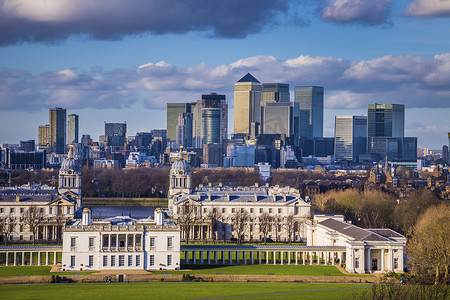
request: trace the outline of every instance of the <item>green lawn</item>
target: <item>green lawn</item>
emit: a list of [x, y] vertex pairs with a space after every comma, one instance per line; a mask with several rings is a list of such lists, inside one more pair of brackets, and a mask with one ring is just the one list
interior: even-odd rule
[[[345, 274], [341, 273], [336, 267], [332, 266], [286, 265], [234, 265], [230, 266], [214, 265], [183, 265], [183, 269], [179, 271], [164, 271], [170, 273], [204, 274], [215, 274], [219, 273], [228, 274], [262, 275], [266, 275], [273, 272], [276, 275], [299, 275], [322, 276], [326, 274], [334, 276], [345, 276]], [[159, 274], [163, 271], [153, 271], [154, 274]], [[182, 270], [184, 269], [192, 269], [192, 271]]]
[[[249, 299], [312, 299], [316, 300], [323, 299], [343, 299], [350, 298], [357, 293], [362, 293], [370, 285], [352, 284], [310, 284], [288, 283], [230, 283], [214, 282], [212, 283], [163, 283], [99, 284], [58, 284], [36, 285], [6, 285], [0, 286], [0, 294], [6, 299], [90, 299], [94, 298], [105, 299], [175, 299], [179, 300], [188, 299], [208, 298], [245, 295], [255, 295]], [[285, 294], [271, 294], [269, 293], [287, 293]], [[267, 293], [271, 295], [261, 295]]]
[[19, 276], [19, 274], [23, 274], [23, 276], [44, 275], [71, 275], [75, 273], [88, 274], [95, 273], [90, 271], [60, 272], [50, 272], [51, 268], [50, 266], [0, 266], [0, 276]]

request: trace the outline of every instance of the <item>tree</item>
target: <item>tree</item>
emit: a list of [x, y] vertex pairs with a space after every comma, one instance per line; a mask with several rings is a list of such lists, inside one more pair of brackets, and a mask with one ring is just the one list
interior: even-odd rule
[[282, 222], [283, 220], [281, 216], [279, 215], [275, 215], [273, 221], [274, 219], [274, 225], [276, 237], [276, 240], [278, 243], [279, 239], [279, 234], [281, 231]]
[[195, 206], [188, 202], [187, 202], [181, 206], [180, 216], [179, 214], [178, 218], [178, 222], [181, 226], [181, 228], [184, 234], [187, 245], [189, 243], [190, 235], [190, 233], [192, 226], [198, 222], [198, 217], [196, 213], [196, 206]]
[[29, 230], [32, 234], [33, 238], [33, 245], [37, 244], [36, 243], [36, 235], [38, 227], [42, 224], [44, 220], [44, 215], [45, 217], [43, 210], [35, 206], [30, 206], [26, 211], [24, 214], [24, 223], [28, 225], [29, 229]]
[[242, 209], [238, 209], [232, 214], [231, 219], [234, 231], [236, 232], [238, 238], [238, 242], [240, 245], [243, 239], [243, 235], [246, 230], [248, 224], [249, 216], [248, 212], [246, 210]]
[[435, 285], [439, 285], [439, 280], [443, 273], [443, 283], [446, 284], [448, 277], [448, 272], [450, 261], [450, 205], [446, 203], [437, 206], [433, 206], [427, 209], [423, 215], [419, 219], [415, 227], [411, 238], [408, 242], [408, 252], [411, 257], [410, 262], [412, 266], [419, 270], [425, 270], [430, 273], [434, 273], [434, 281]]
[[296, 221], [293, 214], [289, 214], [284, 220], [284, 225], [283, 223], [284, 229], [285, 229], [288, 236], [288, 242], [291, 243], [292, 241], [292, 236], [294, 232], [295, 227], [295, 223]]
[[259, 216], [259, 220], [260, 232], [263, 232], [264, 244], [266, 244], [266, 240], [271, 227], [271, 225], [273, 222], [273, 218], [269, 213], [265, 212]]
[[10, 212], [8, 215], [4, 215], [0, 217], [0, 232], [2, 236], [4, 244], [7, 245], [8, 240], [9, 240], [11, 235], [14, 231], [16, 222], [15, 218]]
[[218, 228], [219, 218], [220, 220], [220, 215], [217, 210], [217, 208], [214, 208], [208, 213], [207, 218], [210, 223], [211, 233], [214, 243], [216, 239], [216, 233]]

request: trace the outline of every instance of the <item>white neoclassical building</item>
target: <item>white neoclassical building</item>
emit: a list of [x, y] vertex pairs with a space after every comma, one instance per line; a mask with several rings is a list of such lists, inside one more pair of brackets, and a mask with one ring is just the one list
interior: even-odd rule
[[84, 208], [82, 221], [77, 221], [65, 227], [63, 239], [62, 270], [69, 270], [153, 270], [175, 270], [180, 268], [180, 231], [178, 226], [164, 222], [164, 212], [159, 209], [155, 210], [155, 219], [137, 219], [121, 216], [92, 222], [90, 209]]
[[0, 189], [0, 241], [3, 242], [5, 238], [9, 241], [27, 241], [32, 240], [32, 235], [24, 217], [28, 210], [33, 207], [43, 214], [43, 218], [38, 227], [36, 239], [39, 240], [56, 241], [60, 241], [62, 234], [62, 227], [68, 222], [75, 218], [77, 211], [81, 209], [81, 167], [73, 157], [72, 151], [70, 149], [68, 156], [62, 163], [59, 173], [59, 185], [58, 189], [44, 185], [35, 185], [29, 184], [16, 187], [5, 187]]
[[[183, 218], [188, 205], [195, 216], [195, 222], [190, 229], [190, 239], [199, 240], [224, 239], [237, 238], [236, 233], [232, 225], [232, 219], [237, 211], [246, 211], [249, 217], [242, 236], [244, 240], [260, 240], [264, 237], [260, 227], [260, 217], [264, 212], [274, 217], [267, 238], [288, 241], [288, 232], [291, 232], [291, 240], [298, 241], [306, 237], [305, 221], [310, 218], [310, 203], [303, 200], [298, 190], [288, 187], [254, 186], [248, 187], [206, 186], [193, 190], [191, 186], [191, 172], [188, 164], [180, 155], [173, 164], [170, 173], [169, 200], [169, 208], [173, 213], [173, 217], [176, 222]], [[210, 218], [212, 213], [216, 214], [218, 224], [213, 225]], [[288, 230], [288, 216], [293, 228]], [[182, 232], [182, 239], [186, 233]]]
[[397, 272], [403, 272], [404, 267], [405, 255], [406, 238], [402, 235], [390, 229], [364, 229], [354, 225], [345, 222], [343, 216], [315, 215], [313, 221], [307, 223], [307, 246], [342, 246], [346, 248], [342, 261], [345, 262], [345, 269], [351, 273], [380, 273], [392, 271]]

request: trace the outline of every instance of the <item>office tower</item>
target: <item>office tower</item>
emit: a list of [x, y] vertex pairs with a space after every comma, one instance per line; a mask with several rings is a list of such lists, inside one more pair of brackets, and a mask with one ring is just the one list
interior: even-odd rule
[[261, 83], [249, 73], [248, 73], [235, 84], [234, 101], [234, 135], [243, 134], [255, 134], [260, 124], [260, 108], [262, 89]]
[[368, 135], [369, 139], [374, 136], [397, 137], [404, 137], [404, 125], [405, 121], [404, 106], [403, 104], [368, 104]]
[[105, 145], [106, 145], [108, 149], [107, 150], [113, 152], [124, 148], [126, 137], [127, 126], [125, 122], [123, 123], [106, 123], [105, 121]]
[[167, 123], [167, 139], [175, 141], [176, 139], [176, 129], [178, 122], [178, 117], [180, 113], [191, 113], [191, 104], [189, 103], [167, 103], [167, 117], [166, 121]]
[[56, 107], [49, 110], [49, 115], [50, 137], [50, 152], [53, 152], [57, 154], [65, 154], [66, 138], [66, 115], [67, 117], [66, 109]]
[[177, 133], [176, 140], [176, 144], [178, 147], [182, 146], [186, 148], [191, 148], [193, 144], [193, 117], [192, 113], [180, 113], [178, 118]]
[[299, 122], [298, 114], [299, 112], [298, 103], [294, 102], [268, 102], [262, 109], [262, 115], [261, 134], [283, 134], [289, 137], [298, 136], [298, 120]]
[[34, 151], [17, 150], [9, 148], [6, 148], [5, 159], [5, 163], [9, 169], [13, 170], [18, 169], [24, 169], [33, 168], [37, 170], [40, 170], [47, 167], [46, 162], [47, 162], [46, 157], [46, 150], [41, 151], [37, 151], [33, 150]]
[[48, 125], [40, 125], [38, 129], [38, 149], [41, 150], [48, 150], [50, 145], [50, 126]]
[[442, 150], [442, 155], [443, 161], [444, 159], [447, 163], [448, 159], [449, 149], [447, 145], [443, 145]]
[[68, 144], [73, 144], [78, 143], [79, 123], [79, 116], [75, 114], [72, 114], [68, 115]]
[[138, 147], [149, 147], [150, 143], [151, 144], [153, 137], [152, 133], [150, 132], [137, 132], [135, 138], [135, 145]]
[[20, 141], [20, 150], [22, 150], [28, 152], [35, 151], [35, 140], [29, 140], [27, 141]]
[[351, 161], [357, 161], [360, 154], [364, 154], [366, 152], [367, 138], [367, 116], [335, 116], [335, 143], [334, 152], [336, 161], [344, 160]]
[[281, 102], [290, 102], [290, 99], [289, 84], [279, 83], [263, 83], [262, 86], [261, 107], [263, 107], [266, 103]]
[[300, 133], [299, 133], [301, 137], [306, 138], [323, 137], [323, 123], [324, 101], [324, 88], [316, 86], [295, 86], [295, 102], [298, 102], [300, 106]]

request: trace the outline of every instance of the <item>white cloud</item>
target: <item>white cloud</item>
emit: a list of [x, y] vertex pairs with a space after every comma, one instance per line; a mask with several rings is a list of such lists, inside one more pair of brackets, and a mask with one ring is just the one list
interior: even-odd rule
[[450, 17], [450, 0], [415, 0], [407, 6], [405, 11], [407, 15], [415, 17], [426, 18], [443, 18]]
[[392, 0], [387, 0], [332, 0], [329, 5], [323, 8], [321, 19], [332, 22], [344, 24], [353, 23], [359, 23], [367, 25], [375, 25], [386, 24], [390, 22]]

